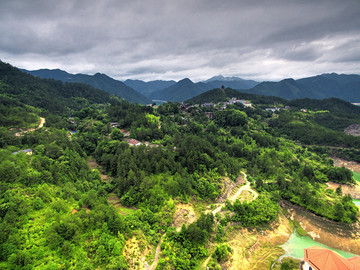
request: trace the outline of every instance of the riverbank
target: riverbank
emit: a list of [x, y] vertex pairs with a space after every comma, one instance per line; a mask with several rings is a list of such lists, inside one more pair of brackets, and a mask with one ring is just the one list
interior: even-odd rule
[[280, 205], [288, 211], [287, 217], [291, 219], [298, 222], [301, 226], [309, 235], [312, 239], [318, 242], [333, 248], [339, 249], [351, 253], [356, 254], [360, 254], [360, 226], [359, 222], [352, 224], [348, 224], [340, 223], [332, 221], [325, 219], [307, 211], [302, 208], [287, 201], [282, 201]]
[[244, 269], [254, 270], [265, 269], [270, 269], [271, 265], [281, 256], [286, 252], [279, 246], [288, 241], [289, 238], [293, 231], [293, 228], [290, 223], [283, 213], [279, 213], [277, 221], [272, 222], [267, 228], [257, 229], [236, 227], [230, 227], [226, 234], [227, 244], [231, 247], [232, 251], [230, 262], [227, 269], [231, 270]]

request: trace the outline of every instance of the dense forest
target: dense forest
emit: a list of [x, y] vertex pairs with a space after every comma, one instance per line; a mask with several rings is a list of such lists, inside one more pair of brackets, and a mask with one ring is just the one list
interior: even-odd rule
[[[342, 145], [359, 149], [358, 139], [341, 133], [341, 124], [360, 121], [359, 110], [345, 102], [333, 100], [316, 103], [310, 100], [296, 101], [281, 106], [291, 106], [290, 110], [280, 111], [276, 116], [263, 109], [264, 97], [251, 96], [252, 109], [239, 104], [228, 105], [224, 110], [213, 110], [213, 120], [206, 116], [208, 109], [200, 105], [184, 108], [178, 103], [166, 103], [156, 107], [131, 104], [82, 84], [65, 84], [57, 81], [35, 78], [3, 63], [0, 72], [0, 136], [1, 140], [0, 159], [0, 228], [0, 269], [142, 269], [145, 261], [154, 261], [154, 253], [145, 251], [150, 249], [154, 251], [159, 242], [161, 250], [156, 269], [195, 269], [205, 257], [213, 256], [208, 265], [210, 269], [219, 269], [219, 264], [228, 258], [232, 250], [224, 241], [224, 228], [236, 222], [242, 227], [259, 228], [276, 220], [281, 208], [278, 201], [289, 201], [315, 214], [337, 222], [352, 223], [357, 221], [358, 211], [350, 196], [326, 189], [326, 182], [354, 183], [352, 172], [345, 168], [334, 167], [325, 150], [313, 146], [319, 144]], [[245, 173], [253, 188], [260, 194], [255, 201], [227, 201], [222, 215], [203, 211], [195, 221], [176, 230], [172, 223], [176, 204], [192, 202], [201, 205], [200, 209], [215, 202], [221, 195], [225, 179], [234, 182]], [[145, 258], [130, 252], [126, 246], [133, 240]], [[110, 196], [122, 202], [121, 212], [110, 202]], [[40, 117], [47, 119], [45, 127], [37, 128]], [[95, 160], [99, 167], [94, 169], [89, 168], [89, 160]], [[138, 140], [140, 145], [131, 145], [129, 138]], [[32, 149], [31, 155], [27, 154], [23, 149]], [[209, 242], [215, 246], [213, 250], [208, 248]], [[298, 109], [306, 107], [306, 114]]]

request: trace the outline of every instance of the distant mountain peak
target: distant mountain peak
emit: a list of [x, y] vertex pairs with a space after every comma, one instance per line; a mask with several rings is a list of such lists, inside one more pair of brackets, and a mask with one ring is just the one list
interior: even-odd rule
[[179, 81], [177, 82], [180, 83], [193, 83], [189, 78], [185, 78]]
[[217, 75], [219, 76], [214, 76], [209, 79], [203, 82], [206, 82], [204, 83], [215, 81], [242, 81], [244, 80], [238, 77], [233, 76], [231, 77], [225, 77], [222, 75]]

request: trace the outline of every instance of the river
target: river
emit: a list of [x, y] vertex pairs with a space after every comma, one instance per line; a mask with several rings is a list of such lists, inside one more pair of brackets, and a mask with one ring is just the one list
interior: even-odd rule
[[280, 260], [284, 257], [291, 257], [299, 259], [303, 259], [304, 255], [304, 248], [308, 248], [314, 246], [319, 246], [332, 250], [336, 252], [345, 258], [349, 258], [355, 256], [355, 254], [350, 253], [329, 247], [318, 242], [314, 240], [307, 236], [302, 236], [298, 233], [295, 231], [290, 237], [288, 241], [284, 244], [281, 247], [285, 250], [285, 254], [279, 258]]

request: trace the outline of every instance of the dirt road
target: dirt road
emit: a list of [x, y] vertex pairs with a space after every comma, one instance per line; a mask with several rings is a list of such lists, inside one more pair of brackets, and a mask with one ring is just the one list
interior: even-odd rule
[[30, 132], [34, 132], [34, 131], [43, 127], [46, 121], [45, 118], [41, 117], [40, 118], [40, 122], [37, 128], [32, 128], [23, 130], [19, 132], [15, 133], [15, 136], [19, 137], [23, 135], [25, 133]]
[[[246, 185], [239, 188], [239, 190], [232, 196], [228, 199], [231, 203], [234, 203], [240, 196], [242, 192], [247, 191], [253, 194], [254, 195], [252, 200], [254, 200], [258, 197], [258, 193], [252, 189], [251, 190], [250, 183], [247, 179], [247, 177], [246, 173], [242, 172], [246, 181]], [[223, 204], [218, 205], [218, 207], [212, 211], [213, 216], [214, 215], [219, 212], [221, 211], [221, 210], [225, 205], [225, 203], [221, 203]]]

